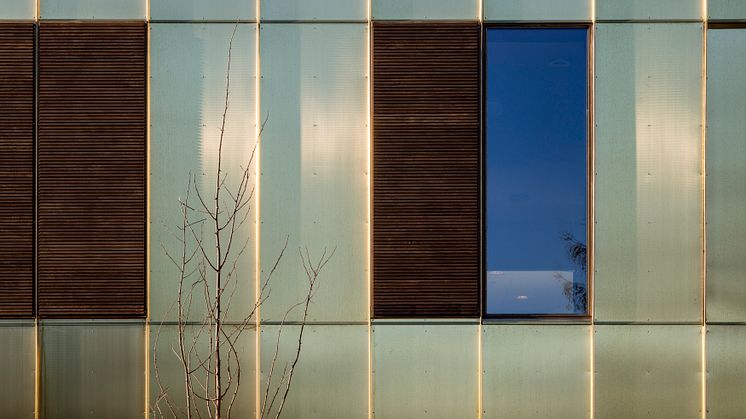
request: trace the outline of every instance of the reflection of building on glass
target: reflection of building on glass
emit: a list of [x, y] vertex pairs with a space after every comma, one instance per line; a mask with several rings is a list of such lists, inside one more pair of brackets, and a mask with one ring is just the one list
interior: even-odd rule
[[574, 271], [548, 270], [544, 271], [487, 271], [487, 307], [499, 307], [507, 312], [518, 314], [565, 314], [582, 313], [585, 308], [585, 285], [578, 282]]

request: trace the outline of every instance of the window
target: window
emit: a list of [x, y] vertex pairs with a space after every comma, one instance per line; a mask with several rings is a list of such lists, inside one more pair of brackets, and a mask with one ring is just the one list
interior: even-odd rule
[[80, 317], [85, 318], [144, 317], [146, 304], [146, 149], [147, 97], [146, 83], [147, 25], [140, 21], [92, 22], [45, 21], [39, 24], [38, 54], [37, 201], [38, 205], [37, 288], [37, 314], [42, 317]]
[[147, 115], [147, 24], [143, 21], [46, 21], [40, 22], [0, 22], [0, 102], [4, 105], [0, 120], [0, 245], [3, 257], [0, 279], [0, 318], [56, 317], [61, 318], [142, 318], [146, 315]]
[[372, 163], [373, 167], [372, 220], [373, 316], [377, 318], [391, 317], [474, 318], [480, 315], [479, 209], [480, 121], [480, 25], [474, 22], [373, 22], [373, 71], [372, 99], [373, 135]]
[[485, 187], [485, 219], [486, 315], [582, 315], [588, 312], [587, 289], [588, 115], [588, 28], [537, 27], [533, 28], [488, 28], [486, 34]]
[[29, 317], [33, 315], [33, 181], [34, 159], [33, 150], [34, 130], [34, 24], [26, 22], [2, 22], [0, 26], [0, 99], [3, 109], [0, 115], [0, 253], [2, 257], [0, 276], [2, 287], [0, 294], [0, 318]]

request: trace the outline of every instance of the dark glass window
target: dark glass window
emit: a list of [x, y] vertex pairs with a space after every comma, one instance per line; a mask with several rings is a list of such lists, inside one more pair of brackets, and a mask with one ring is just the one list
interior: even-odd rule
[[588, 110], [588, 32], [586, 28], [491, 28], [487, 30], [486, 93], [486, 298], [486, 313], [494, 315], [583, 314], [587, 312], [587, 272]]

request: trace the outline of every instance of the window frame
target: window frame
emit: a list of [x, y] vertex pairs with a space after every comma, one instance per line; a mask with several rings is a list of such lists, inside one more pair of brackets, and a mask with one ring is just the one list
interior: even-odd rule
[[[546, 23], [529, 22], [525, 23], [482, 23], [480, 75], [481, 90], [480, 107], [480, 235], [480, 277], [481, 319], [486, 320], [527, 320], [584, 323], [592, 323], [594, 302], [593, 294], [594, 274], [594, 230], [595, 220], [594, 213], [595, 165], [594, 99], [595, 81], [594, 68], [594, 42], [595, 28], [592, 22], [556, 22]], [[487, 309], [487, 267], [486, 260], [487, 238], [486, 223], [488, 214], [486, 202], [487, 188], [486, 152], [487, 148], [487, 71], [488, 46], [486, 41], [488, 30], [501, 28], [534, 29], [544, 28], [577, 29], [585, 29], [587, 34], [587, 84], [586, 101], [587, 105], [586, 120], [587, 131], [586, 142], [586, 248], [587, 255], [586, 278], [587, 307], [584, 314], [511, 314], [505, 313], [497, 314], [489, 313]]]

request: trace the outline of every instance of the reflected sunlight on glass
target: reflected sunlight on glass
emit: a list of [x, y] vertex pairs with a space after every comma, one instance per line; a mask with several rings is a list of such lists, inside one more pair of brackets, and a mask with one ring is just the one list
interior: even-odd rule
[[[151, 317], [157, 320], [168, 319], [174, 316], [174, 311], [168, 312], [173, 302], [177, 283], [173, 265], [165, 254], [164, 248], [173, 253], [179, 244], [172, 236], [181, 222], [179, 198], [185, 196], [190, 175], [196, 176], [200, 190], [207, 196], [213, 196], [222, 116], [225, 108], [226, 72], [228, 61], [228, 47], [235, 25], [231, 23], [190, 25], [159, 23], [151, 26], [152, 71], [151, 111], [153, 124], [151, 132], [151, 220]], [[226, 187], [235, 190], [255, 144], [255, 51], [256, 25], [238, 24], [233, 42], [231, 57], [229, 108], [226, 118], [221, 170], [227, 176]], [[240, 278], [238, 294], [253, 295], [254, 250], [253, 225], [248, 222], [239, 228], [237, 239], [242, 243], [249, 237], [248, 246], [236, 269]], [[227, 315], [231, 319], [242, 318], [251, 303], [248, 299], [241, 304], [234, 304]], [[204, 307], [195, 303], [194, 315], [197, 319]], [[207, 235], [204, 239], [208, 246], [213, 236]]]

